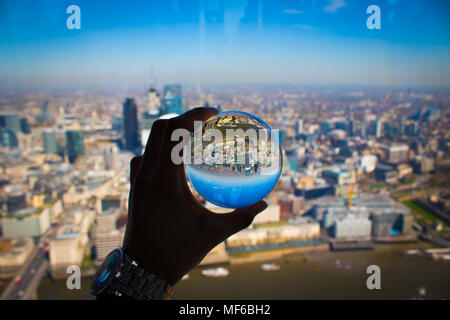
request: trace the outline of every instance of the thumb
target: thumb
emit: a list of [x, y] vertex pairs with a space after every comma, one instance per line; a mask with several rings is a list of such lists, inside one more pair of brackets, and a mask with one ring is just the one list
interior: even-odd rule
[[144, 158], [141, 156], [135, 156], [137, 157], [133, 157], [130, 162], [130, 184], [133, 185], [133, 183], [138, 173], [142, 158]]
[[229, 213], [225, 214], [218, 215], [217, 217], [222, 220], [225, 235], [228, 237], [237, 232], [248, 227], [252, 223], [255, 216], [267, 208], [267, 203], [263, 200], [262, 200], [250, 206], [242, 208], [239, 208]]

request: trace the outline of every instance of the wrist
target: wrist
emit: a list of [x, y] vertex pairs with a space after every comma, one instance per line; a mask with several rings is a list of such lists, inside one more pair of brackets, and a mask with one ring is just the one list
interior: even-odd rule
[[128, 243], [124, 243], [123, 250], [127, 255], [138, 263], [141, 268], [148, 272], [152, 273], [166, 282], [171, 286], [174, 286], [180, 279], [182, 275], [178, 276], [177, 270], [172, 270], [173, 266], [178, 266], [178, 263], [169, 263], [164, 259], [156, 255], [151, 253], [151, 249], [144, 247], [133, 246], [132, 244]]
[[170, 298], [172, 291], [172, 287], [164, 280], [142, 268], [139, 263], [131, 258], [121, 249], [114, 249], [108, 256], [97, 272], [96, 276], [92, 285], [91, 290], [92, 294], [98, 297], [112, 296], [140, 300], [157, 300]]

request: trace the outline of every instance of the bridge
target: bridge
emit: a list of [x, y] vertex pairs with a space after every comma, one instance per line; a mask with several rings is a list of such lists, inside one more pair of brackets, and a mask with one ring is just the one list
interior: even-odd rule
[[48, 261], [46, 257], [44, 249], [40, 248], [35, 248], [32, 253], [30, 258], [22, 267], [17, 274], [16, 277], [20, 277], [20, 282], [16, 283], [15, 279], [11, 280], [11, 281], [4, 291], [1, 297], [2, 300], [29, 300], [34, 298], [42, 278], [45, 274], [48, 268]]

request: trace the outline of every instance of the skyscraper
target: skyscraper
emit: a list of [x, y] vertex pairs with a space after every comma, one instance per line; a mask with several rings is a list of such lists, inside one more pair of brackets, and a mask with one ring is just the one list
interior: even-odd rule
[[374, 134], [376, 138], [380, 138], [382, 134], [382, 123], [381, 119], [379, 119], [375, 121], [374, 126]]
[[160, 97], [158, 93], [155, 88], [150, 88], [149, 92], [148, 93], [148, 110], [145, 111], [147, 111], [149, 115], [159, 115], [160, 111], [160, 106], [161, 102], [160, 101]]
[[56, 132], [52, 130], [47, 130], [43, 132], [43, 138], [44, 152], [48, 154], [57, 154], [58, 152], [58, 145], [57, 141]]
[[361, 137], [365, 138], [367, 134], [367, 128], [365, 120], [362, 120], [361, 123], [360, 127], [360, 131]]
[[342, 130], [346, 132], [348, 135], [349, 123], [350, 122], [343, 120], [345, 121], [337, 121], [335, 124], [335, 128], [338, 129]]
[[16, 135], [14, 131], [13, 130], [4, 128], [0, 128], [0, 145], [4, 147], [18, 147], [18, 140]]
[[353, 136], [354, 134], [354, 120], [352, 119], [351, 118], [348, 122], [348, 128], [347, 132], [348, 136]]
[[332, 127], [331, 123], [328, 121], [323, 121], [320, 123], [320, 127], [321, 133], [326, 134], [330, 131], [331, 131]]
[[70, 163], [74, 163], [78, 156], [84, 155], [84, 136], [83, 131], [79, 130], [69, 130], [71, 131], [66, 131], [66, 142], [67, 152], [68, 158]]
[[21, 118], [20, 119], [20, 125], [22, 133], [27, 134], [31, 133], [30, 124], [29, 126], [28, 119], [24, 117], [23, 117]]
[[112, 143], [104, 147], [103, 151], [104, 165], [104, 169], [107, 170], [117, 170], [117, 145]]
[[182, 95], [181, 86], [179, 85], [165, 85], [164, 88], [164, 94], [163, 98], [164, 106], [164, 111], [166, 114], [170, 113], [183, 114]]
[[301, 135], [303, 132], [303, 119], [298, 119], [296, 122], [296, 135]]
[[1, 115], [0, 116], [0, 127], [3, 128], [12, 130], [14, 132], [19, 132], [21, 131], [21, 127], [20, 118], [17, 114], [3, 114]]
[[125, 144], [125, 148], [130, 151], [137, 155], [141, 154], [141, 146], [139, 132], [137, 114], [137, 106], [133, 98], [127, 98], [123, 105], [124, 132]]

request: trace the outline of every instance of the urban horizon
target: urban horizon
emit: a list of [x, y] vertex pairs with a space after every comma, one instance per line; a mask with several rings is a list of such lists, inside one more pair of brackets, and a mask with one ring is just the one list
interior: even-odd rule
[[[352, 0], [209, 0], [135, 1], [132, 6], [123, 1], [45, 1], [5, 0], [0, 5], [0, 299], [15, 300], [93, 299], [89, 286], [110, 252], [123, 245], [128, 221], [133, 158], [141, 156], [150, 140], [160, 149], [155, 166], [167, 165], [158, 181], [162, 190], [186, 192], [165, 198], [157, 187], [145, 189], [146, 212], [186, 212], [178, 207], [187, 199], [212, 217], [265, 200], [267, 205], [245, 228], [231, 235], [211, 250], [196, 267], [185, 273], [174, 289], [174, 299], [450, 299], [450, 192], [450, 1]], [[166, 120], [190, 112], [184, 119], [196, 114], [198, 106], [219, 116], [203, 120], [201, 131], [176, 121], [158, 128]], [[179, 214], [165, 232], [173, 239], [183, 235], [190, 220]], [[165, 251], [173, 256], [199, 242], [193, 235]], [[195, 138], [186, 163], [179, 152], [190, 149], [173, 136]], [[233, 129], [259, 129], [259, 140], [233, 130], [240, 137], [225, 134]], [[157, 218], [146, 226], [149, 236], [166, 229]], [[158, 131], [174, 124], [181, 126], [163, 132], [173, 140], [158, 142]], [[162, 284], [150, 277], [145, 279], [147, 288]], [[133, 276], [133, 288], [140, 292], [141, 280]], [[120, 285], [120, 294], [130, 295], [130, 288]], [[270, 140], [260, 138], [271, 131]], [[157, 244], [165, 250], [165, 241]]]

